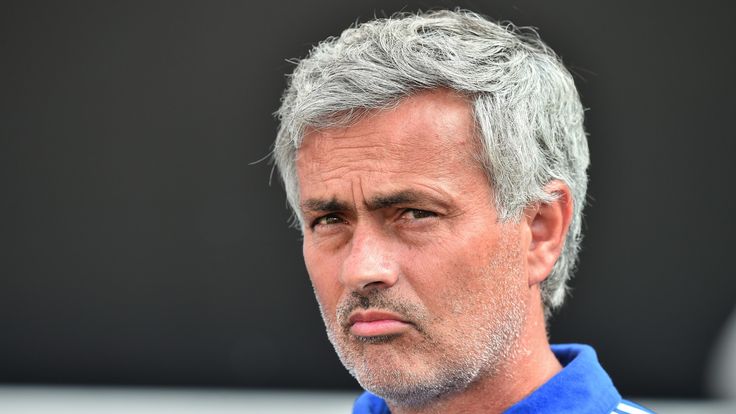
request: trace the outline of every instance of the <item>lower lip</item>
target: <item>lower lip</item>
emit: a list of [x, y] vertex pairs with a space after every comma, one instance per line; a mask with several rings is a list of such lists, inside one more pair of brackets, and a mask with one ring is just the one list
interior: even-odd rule
[[396, 320], [386, 319], [388, 320], [380, 320], [356, 322], [350, 327], [350, 333], [356, 336], [368, 337], [400, 334], [406, 332], [411, 326], [410, 324]]

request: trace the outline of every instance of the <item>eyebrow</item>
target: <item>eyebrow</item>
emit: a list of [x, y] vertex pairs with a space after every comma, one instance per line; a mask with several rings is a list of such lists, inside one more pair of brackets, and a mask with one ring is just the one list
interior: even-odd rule
[[[405, 190], [387, 194], [377, 195], [366, 201], [366, 208], [370, 211], [387, 208], [402, 204], [415, 203], [423, 199], [428, 199], [435, 203], [445, 206], [446, 204], [437, 198], [414, 191], [410, 190]], [[306, 212], [335, 212], [352, 210], [353, 209], [350, 203], [340, 201], [333, 197], [332, 199], [308, 199], [301, 203], [302, 210]]]
[[335, 198], [329, 200], [319, 199], [308, 199], [301, 203], [301, 207], [303, 211], [324, 212], [329, 212], [344, 211], [350, 209], [349, 205], [347, 203], [339, 201]]
[[384, 195], [378, 195], [367, 201], [366, 205], [369, 210], [376, 210], [391, 207], [400, 204], [413, 203], [422, 198], [421, 195], [413, 191], [406, 190]]

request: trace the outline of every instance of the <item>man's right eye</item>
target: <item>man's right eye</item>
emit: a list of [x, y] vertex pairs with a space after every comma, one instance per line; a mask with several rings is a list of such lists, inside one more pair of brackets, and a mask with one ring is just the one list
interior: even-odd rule
[[319, 226], [323, 226], [344, 223], [344, 220], [336, 214], [327, 214], [329, 215], [322, 216], [316, 219], [312, 223], [312, 228]]

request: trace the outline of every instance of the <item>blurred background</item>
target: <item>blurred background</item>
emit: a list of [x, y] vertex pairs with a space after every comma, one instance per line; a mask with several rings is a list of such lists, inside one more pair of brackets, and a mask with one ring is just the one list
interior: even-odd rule
[[501, 20], [535, 27], [573, 72], [585, 106], [592, 160], [584, 245], [570, 298], [551, 323], [551, 341], [591, 343], [622, 393], [637, 400], [699, 400], [736, 394], [734, 374], [724, 370], [736, 351], [736, 329], [728, 331], [728, 317], [736, 326], [736, 278], [731, 264], [736, 246], [733, 181], [736, 176], [734, 129], [736, 85], [736, 50], [733, 46], [733, 7], [730, 2], [462, 1], [321, 1], [300, 2], [192, 1], [3, 1], [0, 11], [0, 405], [40, 399], [34, 389], [188, 389], [243, 397], [253, 390], [290, 392], [303, 407], [315, 390], [334, 393], [347, 408], [360, 388], [342, 367], [327, 340], [302, 260], [299, 233], [288, 227], [289, 214], [281, 185], [267, 159], [277, 126], [273, 115], [292, 66], [286, 59], [304, 57], [312, 45], [352, 24], [398, 11], [462, 6]]

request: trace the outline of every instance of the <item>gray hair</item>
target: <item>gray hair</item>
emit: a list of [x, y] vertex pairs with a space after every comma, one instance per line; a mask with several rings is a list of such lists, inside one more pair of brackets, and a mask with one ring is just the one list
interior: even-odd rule
[[581, 221], [587, 185], [588, 147], [583, 125], [584, 111], [571, 75], [554, 52], [542, 42], [534, 29], [516, 27], [509, 23], [497, 24], [467, 10], [444, 10], [412, 14], [403, 13], [357, 25], [346, 30], [338, 37], [328, 38], [314, 47], [306, 58], [300, 61], [291, 75], [277, 115], [280, 125], [274, 148], [274, 159], [282, 177], [289, 202], [299, 223], [303, 228], [296, 171], [296, 155], [306, 128], [325, 128], [349, 125], [367, 111], [386, 109], [396, 105], [404, 98], [423, 90], [448, 87], [469, 98], [483, 150], [482, 160], [495, 194], [495, 204], [501, 220], [519, 220], [525, 207], [533, 203], [553, 201], [556, 195], [545, 192], [545, 186], [553, 180], [561, 180], [570, 187], [573, 199], [573, 216], [562, 253], [541, 288], [546, 315], [563, 303], [566, 285], [574, 269], [581, 238]]

